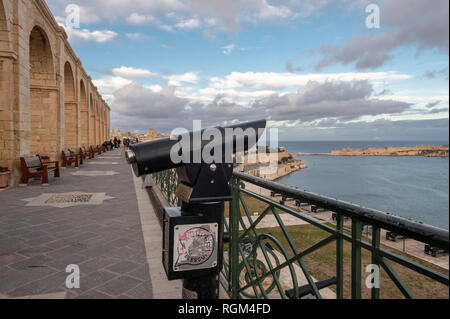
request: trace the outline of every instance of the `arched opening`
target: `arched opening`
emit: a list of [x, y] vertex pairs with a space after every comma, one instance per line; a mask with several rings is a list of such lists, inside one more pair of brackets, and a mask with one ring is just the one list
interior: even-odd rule
[[103, 125], [104, 139], [105, 141], [108, 140], [107, 125], [107, 123], [106, 110], [103, 111], [104, 127]]
[[111, 138], [111, 134], [110, 119], [110, 113], [108, 109], [104, 112], [106, 112], [106, 129], [107, 139], [110, 139]]
[[96, 145], [98, 145], [100, 141], [100, 127], [99, 122], [100, 124], [99, 111], [99, 106], [97, 100], [95, 103], [95, 118], [96, 136], [95, 141]]
[[64, 68], [64, 87], [65, 91], [64, 94], [65, 101], [71, 102], [75, 101], [75, 91], [74, 78], [72, 68], [69, 62], [66, 62]]
[[80, 110], [81, 132], [81, 146], [88, 147], [89, 141], [88, 136], [89, 138], [89, 114], [86, 90], [83, 79], [80, 82]]
[[69, 62], [66, 62], [64, 66], [64, 119], [65, 126], [64, 137], [65, 149], [70, 149], [73, 151], [75, 151], [77, 147], [78, 125], [78, 117], [76, 95], [75, 85], [73, 73], [72, 68]]
[[103, 143], [105, 139], [104, 130], [104, 120], [103, 105], [101, 105], [100, 110], [100, 142]]
[[95, 126], [95, 107], [92, 94], [90, 96], [90, 137], [90, 145], [95, 145], [95, 133], [96, 135]]
[[10, 46], [9, 45], [9, 37], [8, 26], [6, 18], [6, 13], [3, 5], [3, 1], [1, 0], [0, 1], [0, 51], [9, 51]]
[[59, 118], [58, 113], [58, 90], [56, 84], [56, 76], [54, 71], [53, 58], [49, 41], [47, 35], [40, 27], [36, 26], [31, 32], [29, 40], [30, 83], [30, 154], [37, 154], [50, 156], [53, 159], [57, 159], [58, 147], [59, 144], [58, 137]]
[[[13, 101], [14, 97], [11, 93], [11, 89], [13, 84], [13, 62], [9, 59], [4, 59], [0, 58], [0, 149], [2, 150], [0, 153], [0, 166], [6, 166], [13, 170], [14, 150], [14, 133], [13, 110]], [[0, 51], [9, 51], [10, 45], [8, 28], [8, 24], [6, 18], [6, 14], [2, 0], [0, 0]]]

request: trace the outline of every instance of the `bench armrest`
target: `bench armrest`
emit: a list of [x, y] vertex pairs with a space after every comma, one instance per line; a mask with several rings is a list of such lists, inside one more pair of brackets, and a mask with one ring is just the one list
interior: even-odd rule
[[60, 163], [57, 161], [42, 161], [43, 166], [44, 165], [53, 164]]
[[25, 167], [30, 168], [41, 168], [42, 166], [41, 165], [29, 166], [28, 165]]

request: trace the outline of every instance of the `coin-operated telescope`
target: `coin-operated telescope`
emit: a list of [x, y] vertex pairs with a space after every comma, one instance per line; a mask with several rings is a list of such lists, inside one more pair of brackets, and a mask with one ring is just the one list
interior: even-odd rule
[[179, 181], [177, 196], [182, 202], [181, 207], [165, 208], [163, 228], [163, 253], [162, 260], [168, 280], [183, 279], [183, 297], [189, 299], [211, 299], [218, 298], [219, 285], [218, 276], [223, 264], [224, 203], [232, 199], [229, 183], [233, 172], [233, 160], [234, 154], [247, 151], [255, 145], [264, 132], [267, 121], [262, 120], [232, 126], [211, 128], [195, 132], [187, 132], [164, 139], [131, 145], [126, 154], [127, 161], [132, 165], [136, 176], [139, 176], [176, 168]]

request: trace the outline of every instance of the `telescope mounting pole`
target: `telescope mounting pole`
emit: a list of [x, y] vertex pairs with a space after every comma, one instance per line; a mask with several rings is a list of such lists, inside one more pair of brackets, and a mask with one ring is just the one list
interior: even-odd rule
[[[225, 201], [231, 201], [231, 193], [228, 183], [232, 175], [233, 168], [232, 164], [217, 163], [209, 164], [203, 163], [199, 165], [193, 164], [188, 164], [183, 167], [178, 169], [180, 183], [177, 192], [178, 198], [182, 201], [181, 210], [181, 216], [190, 220], [197, 219], [195, 220], [213, 221], [215, 231], [211, 232], [217, 234], [213, 245], [209, 249], [210, 258], [208, 261], [212, 267], [208, 271], [202, 272], [192, 272], [186, 275], [183, 279], [183, 299], [219, 299], [219, 277], [223, 264], [223, 245]], [[198, 238], [200, 245], [204, 239]], [[192, 252], [194, 255], [196, 250], [193, 246]]]
[[[191, 277], [183, 279], [183, 288], [182, 299], [219, 299], [219, 279], [220, 271], [216, 271], [218, 272], [215, 274], [198, 277]], [[181, 216], [200, 216], [215, 217], [220, 216], [219, 228], [217, 245], [218, 253], [218, 264], [222, 266], [223, 252], [223, 238], [224, 216], [224, 202], [190, 204], [182, 201], [181, 212]]]

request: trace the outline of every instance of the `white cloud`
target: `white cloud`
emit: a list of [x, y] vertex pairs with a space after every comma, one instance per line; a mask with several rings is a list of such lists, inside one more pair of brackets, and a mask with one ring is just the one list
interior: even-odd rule
[[135, 33], [126, 33], [125, 35], [128, 39], [135, 40], [146, 38], [148, 37], [148, 36], [142, 33], [137, 32]]
[[[295, 127], [294, 123], [302, 123], [320, 120], [349, 121], [357, 119], [363, 116], [376, 116], [386, 114], [399, 114], [409, 110], [411, 105], [407, 103], [389, 100], [380, 100], [369, 97], [373, 91], [373, 86], [366, 80], [349, 82], [341, 81], [322, 83], [310, 82], [303, 88], [285, 95], [272, 94], [258, 98], [246, 105], [237, 104], [233, 96], [241, 94], [230, 91], [229, 97], [221, 94], [206, 99], [204, 94], [190, 93], [190, 87], [186, 90], [169, 85], [165, 87], [150, 87], [134, 82], [113, 93], [115, 100], [112, 106], [114, 111], [130, 119], [135, 127], [140, 123], [157, 120], [158, 124], [167, 129], [180, 126], [194, 119], [199, 119], [208, 124], [237, 119], [241, 121], [254, 119], [255, 115], [275, 121], [289, 121]], [[209, 94], [215, 94], [212, 90]]]
[[115, 101], [113, 105], [114, 110], [124, 116], [129, 116], [139, 118], [167, 118], [174, 114], [182, 114], [184, 107], [188, 101], [185, 99], [175, 96], [175, 88], [170, 86], [165, 87], [158, 91], [144, 86], [137, 82], [133, 82], [114, 92]]
[[149, 70], [136, 68], [122, 66], [119, 68], [114, 68], [112, 71], [113, 75], [120, 77], [131, 78], [147, 78], [155, 76], [159, 75], [157, 74], [159, 73], [150, 72]]
[[122, 77], [103, 77], [105, 78], [95, 79], [92, 81], [94, 85], [98, 88], [99, 92], [103, 95], [110, 95], [117, 90], [123, 87], [132, 83], [132, 81], [124, 78]]
[[131, 13], [126, 19], [127, 22], [131, 24], [135, 24], [138, 25], [153, 22], [156, 20], [153, 16], [149, 15], [150, 16], [143, 15], [136, 13]]
[[406, 102], [418, 104], [426, 104], [431, 102], [429, 101], [439, 101], [443, 103], [449, 103], [449, 96], [435, 96], [437, 95], [431, 96], [432, 95], [427, 96], [409, 95], [395, 94], [393, 95], [386, 95], [379, 97], [379, 99], [384, 100], [392, 100]]
[[401, 80], [410, 79], [412, 76], [405, 74], [399, 74], [395, 72], [378, 72], [358, 73], [358, 72], [319, 74], [299, 74], [285, 73], [263, 72], [232, 72], [232, 73], [222, 78], [214, 77], [210, 79], [210, 87], [221, 89], [243, 87], [250, 87], [260, 89], [283, 89], [291, 87], [297, 87], [306, 85], [310, 81], [322, 83], [329, 81], [345, 81], [368, 80], [372, 81], [381, 80]]
[[170, 32], [174, 31], [173, 30], [173, 27], [169, 25], [163, 24], [159, 25], [158, 24], [158, 28], [165, 31]]
[[177, 29], [184, 30], [191, 30], [200, 28], [201, 24], [199, 20], [195, 19], [188, 19], [186, 20], [182, 20], [175, 24], [175, 26]]
[[153, 92], [157, 93], [161, 92], [164, 88], [162, 86], [158, 85], [151, 85], [147, 86], [144, 86], [144, 88], [152, 91]]
[[168, 85], [173, 86], [177, 86], [181, 85], [181, 82], [192, 83], [197, 83], [198, 79], [198, 72], [187, 72], [187, 73], [176, 75], [167, 75], [163, 76], [163, 78], [168, 80]]
[[269, 90], [247, 91], [240, 91], [232, 89], [225, 89], [205, 88], [198, 90], [200, 94], [205, 96], [212, 97], [219, 96], [217, 95], [241, 99], [251, 99], [262, 98], [270, 96], [276, 93], [275, 91]]
[[101, 21], [101, 19], [97, 13], [97, 11], [95, 7], [89, 6], [79, 6], [80, 8], [80, 22], [84, 24], [86, 24], [97, 23]]
[[[130, 1], [116, 0], [76, 0], [77, 4], [81, 7], [82, 19], [83, 24], [99, 23], [101, 21], [113, 21], [118, 23], [125, 22], [137, 25], [151, 23], [156, 27], [163, 25], [167, 31], [169, 26], [178, 30], [194, 30], [200, 28], [202, 24], [216, 31], [238, 30], [243, 23], [250, 21], [256, 23], [268, 21], [278, 21], [283, 22], [288, 19], [308, 16], [327, 2], [327, 0], [280, 0], [274, 1], [264, 0], [233, 0], [231, 5], [229, 1], [219, 0], [167, 0], [163, 1], [149, 0], [134, 0]], [[48, 4], [56, 15], [65, 16], [64, 10], [67, 5], [73, 3], [73, 0], [58, 0]]]
[[[77, 5], [80, 11], [80, 23], [83, 24], [89, 24], [101, 22], [101, 18], [97, 15], [96, 10], [96, 8]], [[62, 11], [60, 16], [55, 16], [56, 21], [61, 25], [66, 25], [66, 17], [61, 16], [65, 14], [65, 13], [66, 12]]]
[[222, 47], [223, 51], [221, 52], [226, 55], [230, 55], [236, 47], [236, 45], [235, 44], [232, 44]]
[[259, 10], [256, 14], [257, 17], [265, 20], [284, 19], [294, 16], [294, 14], [291, 9], [285, 6], [274, 6], [269, 4], [265, 1], [262, 1], [261, 6]]
[[[152, 15], [146, 15], [135, 13], [131, 13], [126, 19], [127, 23], [135, 25], [142, 25], [149, 24], [159, 29], [169, 32], [173, 32], [174, 30], [173, 26], [166, 24], [162, 21], [160, 19], [156, 18]], [[190, 27], [189, 23], [184, 27], [187, 29]], [[181, 28], [185, 25], [181, 24], [180, 24], [180, 28]]]
[[98, 43], [103, 43], [111, 41], [119, 35], [115, 32], [110, 30], [98, 30], [92, 31], [85, 29], [67, 28], [65, 24], [65, 18], [56, 15], [55, 19], [60, 26], [64, 29], [68, 37], [69, 41], [73, 40], [75, 41], [79, 40], [86, 41], [94, 41]]
[[214, 27], [217, 26], [217, 20], [213, 18], [205, 18], [204, 21], [206, 25], [210, 27]]
[[119, 35], [115, 32], [108, 30], [103, 30], [91, 31], [87, 29], [75, 29], [65, 28], [65, 30], [69, 38], [69, 40], [75, 40], [94, 41], [98, 43], [103, 43], [111, 41]]

